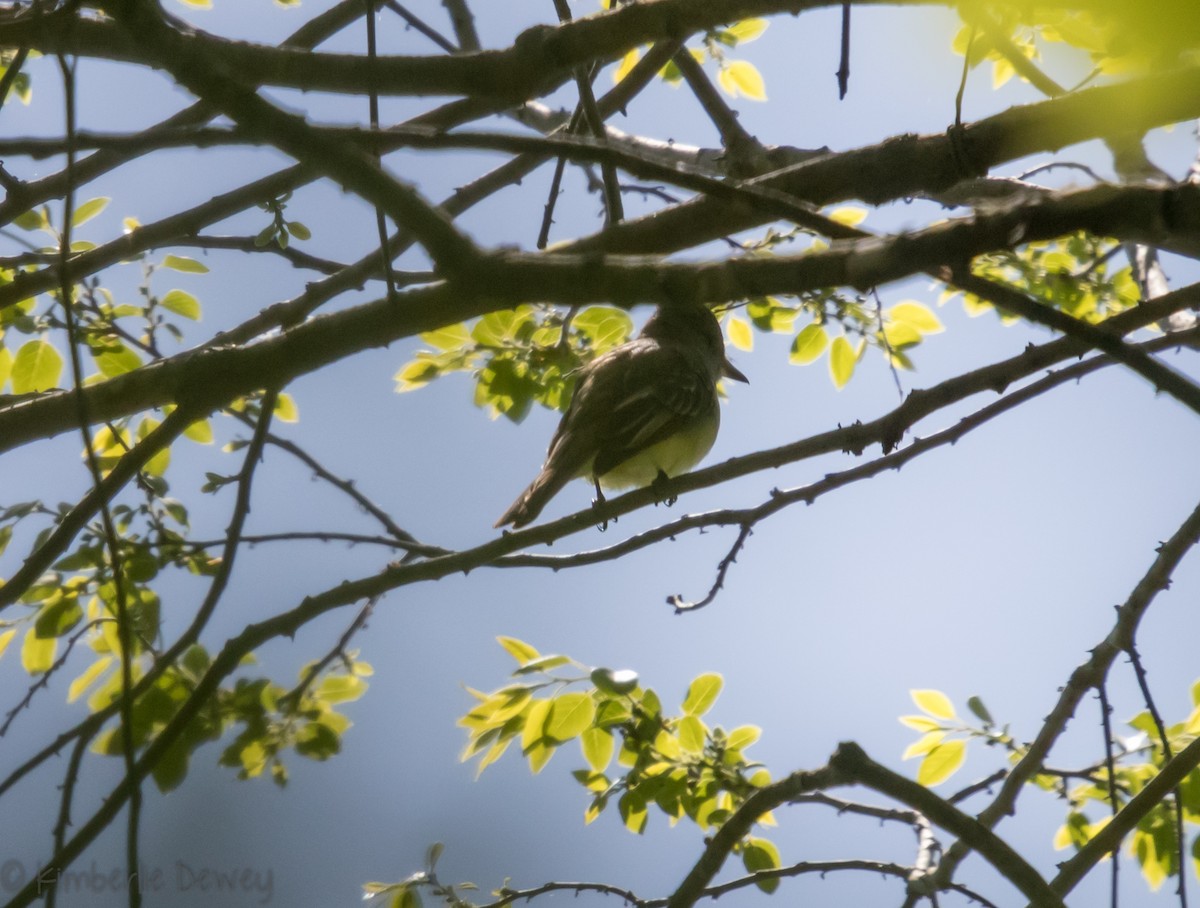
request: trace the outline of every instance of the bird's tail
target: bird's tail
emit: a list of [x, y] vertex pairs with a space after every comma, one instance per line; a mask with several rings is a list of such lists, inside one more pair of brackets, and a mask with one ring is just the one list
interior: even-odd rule
[[552, 497], [572, 478], [570, 474], [561, 470], [551, 470], [547, 464], [529, 486], [513, 503], [495, 524], [497, 528], [510, 524], [517, 529], [533, 521]]

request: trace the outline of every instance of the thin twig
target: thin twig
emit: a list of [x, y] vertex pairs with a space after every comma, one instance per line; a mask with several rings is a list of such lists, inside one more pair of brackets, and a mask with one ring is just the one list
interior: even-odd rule
[[843, 0], [841, 12], [841, 29], [839, 67], [836, 73], [839, 93], [839, 100], [844, 99], [848, 91], [848, 87], [850, 72], [851, 20], [852, 3], [848, 0]]
[[[67, 142], [66, 168], [67, 184], [63, 202], [63, 226], [60, 234], [59, 299], [63, 309], [76, 406], [87, 466], [91, 474], [93, 490], [99, 490], [103, 484], [103, 473], [93, 441], [88, 401], [83, 392], [84, 373], [79, 348], [80, 340], [75, 322], [73, 282], [71, 271], [71, 234], [74, 212], [74, 170], [76, 153], [73, 142], [75, 126], [75, 66], [60, 53], [57, 57], [63, 81]], [[109, 556], [119, 645], [121, 688], [119, 698], [121, 748], [127, 777], [132, 779], [136, 754], [133, 732], [133, 658], [134, 637], [128, 605], [126, 582], [119, 538], [106, 497], [101, 496], [99, 511]], [[135, 881], [139, 866], [138, 849], [142, 798], [140, 785], [134, 783], [130, 789], [127, 819], [126, 854], [127, 879]], [[131, 884], [128, 888], [129, 908], [141, 908], [141, 886]]]
[[[1112, 751], [1113, 737], [1111, 722], [1111, 710], [1107, 695], [1107, 680], [1097, 685], [1098, 698], [1101, 714], [1101, 722], [1104, 739], [1104, 759], [1111, 813], [1115, 817], [1120, 808], [1116, 782], [1116, 769]], [[1119, 887], [1119, 865], [1120, 849], [1119, 844], [1110, 852], [1111, 864], [1110, 887], [1110, 908], [1117, 908]]]

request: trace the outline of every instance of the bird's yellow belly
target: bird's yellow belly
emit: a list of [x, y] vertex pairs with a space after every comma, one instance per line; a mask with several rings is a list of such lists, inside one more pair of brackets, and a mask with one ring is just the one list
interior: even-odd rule
[[712, 448], [719, 428], [719, 412], [715, 410], [711, 417], [698, 421], [690, 428], [676, 434], [641, 451], [612, 469], [599, 478], [600, 485], [605, 489], [616, 490], [650, 485], [662, 471], [669, 477], [677, 476], [692, 469]]

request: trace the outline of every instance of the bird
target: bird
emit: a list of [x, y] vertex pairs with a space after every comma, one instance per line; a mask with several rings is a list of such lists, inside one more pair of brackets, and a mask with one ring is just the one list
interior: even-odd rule
[[697, 303], [664, 303], [654, 312], [636, 338], [612, 349], [578, 370], [574, 393], [551, 441], [541, 471], [494, 525], [498, 528], [511, 524], [515, 530], [535, 520], [547, 503], [572, 479], [585, 477], [595, 484], [598, 502], [603, 500], [602, 486], [611, 490], [645, 486], [689, 471], [710, 451], [719, 429], [720, 413], [717, 385], [722, 376], [746, 383], [750, 380], [728, 360], [719, 322], [708, 307]]

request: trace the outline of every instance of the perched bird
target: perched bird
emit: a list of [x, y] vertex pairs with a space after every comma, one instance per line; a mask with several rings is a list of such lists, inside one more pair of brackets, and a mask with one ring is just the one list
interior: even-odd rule
[[721, 416], [716, 385], [723, 376], [747, 383], [748, 379], [727, 360], [720, 324], [706, 306], [690, 304], [663, 304], [647, 322], [637, 338], [609, 351], [580, 370], [573, 397], [554, 435], [542, 470], [496, 523], [497, 528], [509, 524], [518, 529], [535, 519], [550, 499], [570, 480], [582, 476], [594, 481], [600, 499], [600, 488], [617, 489], [650, 485], [661, 476], [672, 477], [688, 471], [706, 455], [715, 441]]

